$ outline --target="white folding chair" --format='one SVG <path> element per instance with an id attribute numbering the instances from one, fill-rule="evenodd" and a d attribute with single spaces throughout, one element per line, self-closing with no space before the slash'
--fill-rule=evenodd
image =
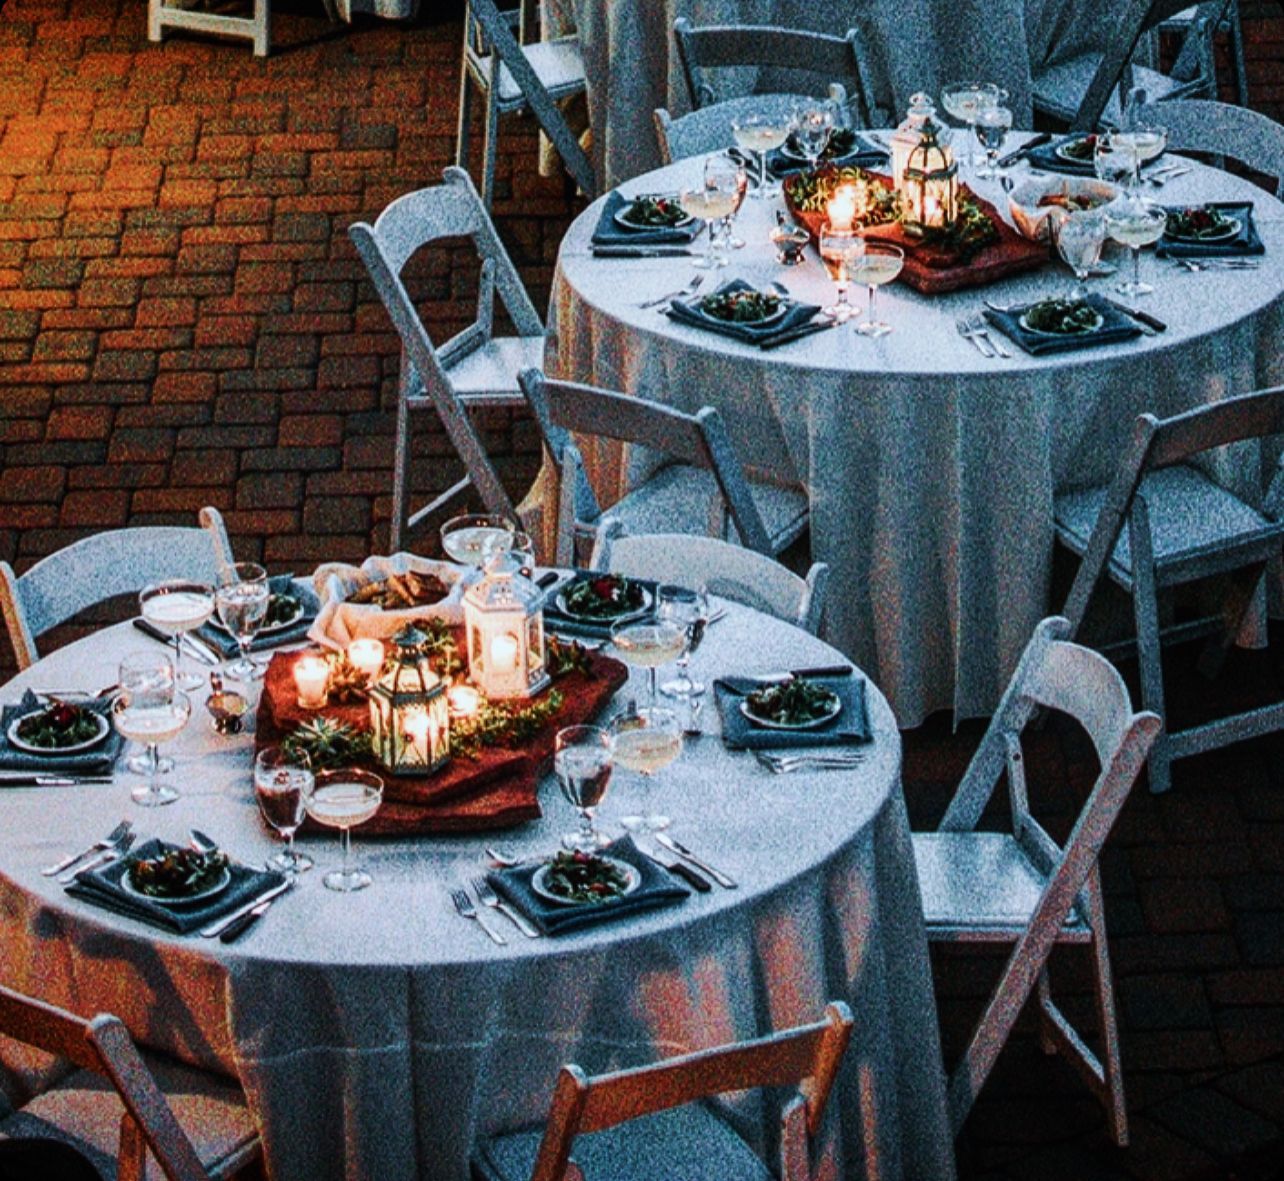
<path id="1" fill-rule="evenodd" d="M 138 1050 L 126 1026 L 115 1016 L 100 1014 L 90 1020 L 0 986 L 0 1033 L 68 1060 L 78 1069 L 0 1121 L 0 1140 L 42 1136 L 69 1142 L 115 1181 L 139 1181 L 156 1175 L 149 1163 L 150 1156 L 168 1181 L 206 1181 L 231 1177 L 262 1154 L 258 1133 L 240 1088 L 230 1080 Z"/>
<path id="2" fill-rule="evenodd" d="M 779 1181 L 810 1181 L 809 1142 L 820 1130 L 826 1105 L 851 1035 L 853 1018 L 846 1004 L 831 1001 L 822 1021 L 757 1039 L 675 1057 L 651 1065 L 589 1077 L 578 1065 L 565 1065 L 558 1076 L 546 1127 L 489 1138 L 480 1144 L 474 1156 L 474 1171 L 487 1181 L 561 1181 L 610 1178 L 614 1181 L 660 1177 L 717 1178 L 721 1181 L 769 1181 L 775 1175 L 722 1117 L 700 1100 L 756 1088 L 794 1088 L 782 1109 Z"/>
<path id="3" fill-rule="evenodd" d="M 1127 1120 L 1098 862 L 1099 854 L 1140 772 L 1161 723 L 1153 712 L 1134 713 L 1122 678 L 1104 656 L 1067 641 L 1069 622 L 1057 616 L 1040 622 L 937 831 L 912 835 L 928 939 L 935 942 L 1013 943 L 1001 978 L 948 1083 L 950 1117 L 956 1133 L 966 1118 L 1027 1000 L 1037 987 L 1043 1049 L 1064 1054 L 1106 1106 L 1112 1134 L 1120 1145 L 1127 1144 Z M 1079 721 L 1092 741 L 1102 769 L 1065 844 L 1060 847 L 1031 815 L 1019 735 L 1038 707 L 1064 712 Z M 1087 944 L 1092 954 L 1104 1065 L 1052 1000 L 1046 964 L 1056 943 Z M 980 816 L 1006 768 L 1011 808 L 1011 832 L 977 831 Z"/>
<path id="4" fill-rule="evenodd" d="M 1239 0 L 1232 0 L 1221 21 L 1210 33 L 1223 34 L 1227 37 L 1232 77 L 1238 104 L 1247 108 L 1249 101 L 1248 79 L 1242 21 Z M 1161 23 L 1160 32 L 1175 34 L 1186 39 L 1200 15 L 1200 5 L 1193 5 Z M 1210 53 L 1214 52 L 1211 35 L 1209 41 Z M 1213 95 L 1219 91 L 1214 85 Z"/>
<path id="5" fill-rule="evenodd" d="M 617 518 L 609 516 L 601 523 L 589 568 L 679 585 L 703 586 L 710 592 L 784 620 L 817 635 L 822 618 L 829 575 L 827 563 L 814 563 L 804 579 L 767 555 L 714 538 L 670 533 L 628 536 Z"/>
<path id="6" fill-rule="evenodd" d="M 586 91 L 585 71 L 578 40 L 575 36 L 523 44 L 527 29 L 534 25 L 531 0 L 522 0 L 521 8 L 502 12 L 493 0 L 468 0 L 464 23 L 463 60 L 460 87 L 456 166 L 467 168 L 474 88 L 479 91 L 485 102 L 482 199 L 487 210 L 492 207 L 497 158 L 499 116 L 531 111 L 578 185 L 590 199 L 597 195 L 594 168 L 557 104 Z"/>
<path id="7" fill-rule="evenodd" d="M 1205 0 L 1198 7 L 1171 73 L 1167 74 L 1132 63 L 1142 38 L 1185 6 L 1181 0 L 1131 0 L 1103 35 L 1109 37 L 1102 50 L 1088 52 L 1033 70 L 1033 99 L 1036 112 L 1063 123 L 1075 130 L 1092 131 L 1102 125 L 1117 126 L 1121 123 L 1124 97 L 1139 88 L 1154 102 L 1215 95 L 1216 80 L 1211 40 L 1233 0 Z"/>
<path id="8" fill-rule="evenodd" d="M 1139 110 L 1139 118 L 1164 126 L 1167 130 L 1169 148 L 1175 151 L 1188 151 L 1211 155 L 1221 160 L 1230 158 L 1254 171 L 1275 177 L 1275 196 L 1284 198 L 1284 126 L 1264 114 L 1242 107 L 1209 100 L 1182 99 L 1143 107 Z"/>
<path id="9" fill-rule="evenodd" d="M 726 149 L 735 144 L 733 125 L 735 121 L 751 113 L 778 113 L 788 115 L 798 100 L 798 95 L 752 95 L 727 100 L 695 110 L 676 119 L 665 109 L 655 109 L 654 116 L 661 156 L 664 163 Z"/>
<path id="10" fill-rule="evenodd" d="M 1165 716 L 1158 591 L 1216 576 L 1227 577 L 1227 589 L 1213 637 L 1199 664 L 1205 675 L 1216 674 L 1254 604 L 1268 565 L 1278 559 L 1284 546 L 1284 457 L 1278 462 L 1268 488 L 1249 503 L 1209 477 L 1206 466 L 1190 462 L 1202 454 L 1234 444 L 1284 434 L 1284 387 L 1228 399 L 1162 420 L 1147 413 L 1137 417 L 1130 444 L 1110 485 L 1066 492 L 1055 499 L 1056 538 L 1082 559 L 1063 611 L 1077 632 L 1097 585 L 1106 577 L 1132 597 L 1143 706 Z M 1171 761 L 1284 728 L 1284 703 L 1275 703 L 1180 730 L 1168 726 L 1151 755 L 1149 778 L 1152 793 L 1169 790 Z M 1170 630 L 1174 639 L 1209 630 L 1208 621 L 1198 620 Z"/>
<path id="11" fill-rule="evenodd" d="M 36 638 L 84 609 L 119 595 L 139 591 L 149 583 L 170 578 L 190 578 L 215 584 L 219 566 L 229 560 L 231 551 L 221 516 L 214 508 L 202 509 L 203 528 L 152 526 L 113 530 L 86 537 L 43 558 L 19 577 L 8 562 L 0 561 L 0 609 L 20 671 L 39 659 Z"/>
<path id="12" fill-rule="evenodd" d="M 725 537 L 733 528 L 740 544 L 773 557 L 804 533 L 808 520 L 808 500 L 804 491 L 746 477 L 717 409 L 707 406 L 693 415 L 641 398 L 549 379 L 533 368 L 518 377 L 544 439 L 546 464 L 557 475 L 557 564 L 572 565 L 578 545 L 590 545 L 603 513 L 585 475 L 571 432 L 643 446 L 665 456 L 668 462 L 609 509 L 630 534 L 678 532 Z"/>
<path id="13" fill-rule="evenodd" d="M 254 56 L 268 56 L 271 48 L 271 0 L 252 0 L 251 16 L 212 12 L 180 3 L 170 4 L 163 0 L 148 0 L 148 39 L 153 42 L 161 42 L 166 28 L 177 28 L 247 39 L 252 42 Z M 334 0 L 322 0 L 327 14 L 332 23 L 338 19 Z"/>
<path id="14" fill-rule="evenodd" d="M 372 226 L 362 221 L 349 226 L 349 233 L 401 340 L 390 553 L 402 549 L 403 539 L 473 486 L 489 512 L 513 518 L 517 513 L 468 416 L 468 407 L 520 406 L 524 403 L 515 378 L 524 367 L 543 365 L 545 330 L 472 182 L 464 170 L 452 166 L 443 172 L 443 185 L 416 191 L 392 201 Z M 403 282 L 402 272 L 411 256 L 428 242 L 451 237 L 469 237 L 482 262 L 479 283 L 477 320 L 438 349 L 434 346 Z M 410 511 L 409 470 L 412 413 L 435 409 L 466 471 L 463 477 L 421 509 Z M 518 334 L 510 337 L 493 336 L 494 299 L 497 293 Z"/>

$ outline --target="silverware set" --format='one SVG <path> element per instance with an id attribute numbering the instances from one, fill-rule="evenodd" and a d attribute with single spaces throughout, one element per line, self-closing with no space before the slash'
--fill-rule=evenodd
<path id="1" fill-rule="evenodd" d="M 1196 259 L 1179 257 L 1171 259 L 1177 267 L 1193 273 L 1215 270 L 1260 270 L 1260 259 L 1249 257 L 1216 257 Z"/>
<path id="2" fill-rule="evenodd" d="M 1142 174 L 1142 179 L 1152 186 L 1157 188 L 1162 187 L 1171 180 L 1188 174 L 1193 170 L 1191 166 L 1179 161 L 1172 161 L 1167 164 L 1148 171 Z"/>
<path id="3" fill-rule="evenodd" d="M 640 302 L 636 306 L 641 309 L 649 309 L 694 295 L 698 291 L 705 281 L 705 275 L 696 275 L 682 288 L 669 292 L 657 297 Z"/>
<path id="4" fill-rule="evenodd" d="M 479 926 L 494 943 L 503 946 L 507 945 L 508 940 L 483 920 L 469 894 L 461 886 L 450 889 L 451 900 L 456 910 L 463 918 L 476 922 Z"/>
<path id="5" fill-rule="evenodd" d="M 538 938 L 542 933 L 518 911 L 505 901 L 501 899 L 485 877 L 479 875 L 471 878 L 471 885 L 479 900 L 483 905 L 504 915 L 528 938 Z"/>
<path id="6" fill-rule="evenodd" d="M 137 833 L 128 831 L 109 847 L 104 848 L 85 859 L 79 859 L 66 871 L 58 875 L 57 880 L 61 885 L 69 885 L 82 873 L 92 869 L 100 868 L 118 860 L 128 852 L 137 839 Z"/>
<path id="7" fill-rule="evenodd" d="M 759 750 L 753 752 L 758 763 L 774 774 L 787 774 L 804 770 L 828 770 L 849 769 L 859 766 L 865 759 L 864 752 L 825 750 L 818 749 L 813 752 L 785 755 Z"/>
<path id="8" fill-rule="evenodd" d="M 988 324 L 980 314 L 960 316 L 956 321 L 956 329 L 961 337 L 967 340 L 987 359 L 1011 359 L 1013 355 L 996 335 L 992 335 Z"/>
<path id="9" fill-rule="evenodd" d="M 84 867 L 81 863 L 98 857 L 105 853 L 112 854 L 132 832 L 132 822 L 128 819 L 122 819 L 116 827 L 106 836 L 80 851 L 72 853 L 51 865 L 41 870 L 42 875 L 49 877 L 63 874 L 70 869 L 73 873 Z"/>

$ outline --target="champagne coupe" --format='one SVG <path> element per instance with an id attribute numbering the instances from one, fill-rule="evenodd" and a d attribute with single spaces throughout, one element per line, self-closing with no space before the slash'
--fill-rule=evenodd
<path id="1" fill-rule="evenodd" d="M 753 199 L 765 199 L 779 194 L 780 186 L 769 181 L 767 154 L 782 147 L 790 134 L 790 120 L 783 114 L 764 111 L 743 116 L 732 121 L 733 134 L 737 145 L 742 151 L 754 153 L 759 160 L 759 184 L 752 194 Z"/>
<path id="2" fill-rule="evenodd" d="M 852 281 L 868 286 L 869 296 L 866 319 L 855 327 L 863 336 L 880 337 L 892 331 L 891 325 L 877 319 L 877 294 L 878 288 L 896 279 L 902 270 L 904 259 L 903 250 L 895 245 L 880 243 L 867 243 L 865 251 L 850 264 Z"/>
<path id="3" fill-rule="evenodd" d="M 706 685 L 691 678 L 689 670 L 691 657 L 701 644 L 709 619 L 710 607 L 706 591 L 702 588 L 693 589 L 674 586 L 661 586 L 657 592 L 657 618 L 672 622 L 685 631 L 685 642 L 683 650 L 677 661 L 678 676 L 662 685 L 660 690 L 666 697 L 689 698 L 698 696 L 706 691 Z"/>
<path id="4" fill-rule="evenodd" d="M 866 252 L 865 239 L 852 230 L 835 230 L 826 222 L 819 235 L 819 252 L 825 266 L 837 289 L 837 297 L 835 302 L 822 308 L 822 313 L 836 322 L 843 323 L 857 313 L 855 307 L 849 303 L 847 293 L 851 281 L 850 266 Z"/>
<path id="5" fill-rule="evenodd" d="M 699 185 L 681 189 L 679 193 L 679 205 L 686 213 L 704 222 L 709 233 L 709 242 L 704 254 L 694 257 L 691 264 L 700 269 L 714 269 L 727 265 L 727 259 L 716 247 L 714 226 L 724 218 L 734 213 L 737 205 L 737 196 L 732 189 L 709 188 L 702 181 Z"/>
<path id="6" fill-rule="evenodd" d="M 640 774 L 644 783 L 649 783 L 655 773 L 674 762 L 680 754 L 683 746 L 683 731 L 676 712 L 667 708 L 650 706 L 616 716 L 610 728 L 613 757 L 616 765 Z M 669 827 L 670 817 L 662 813 L 651 812 L 646 814 L 632 814 L 621 818 L 622 825 L 630 832 L 654 832 Z"/>
<path id="7" fill-rule="evenodd" d="M 145 701 L 158 705 L 169 702 L 175 693 L 175 676 L 173 664 L 168 655 L 151 651 L 136 651 L 125 656 L 118 666 L 117 685 L 122 693 L 128 693 L 140 703 Z M 154 759 L 144 750 L 129 757 L 125 762 L 129 770 L 138 775 L 168 774 L 174 769 L 174 760 L 168 756 L 159 756 Z"/>
<path id="8" fill-rule="evenodd" d="M 506 551 L 512 547 L 514 530 L 513 523 L 503 516 L 488 514 L 466 514 L 449 519 L 441 526 L 440 535 L 443 551 L 452 562 L 480 570 L 496 552 Z"/>
<path id="9" fill-rule="evenodd" d="M 142 617 L 163 633 L 172 637 L 175 650 L 175 681 L 181 689 L 198 689 L 206 683 L 206 675 L 184 668 L 182 636 L 206 623 L 215 611 L 215 592 L 213 586 L 193 580 L 178 579 L 164 581 L 146 586 L 140 593 L 139 601 Z"/>
<path id="10" fill-rule="evenodd" d="M 375 773 L 355 768 L 343 768 L 316 774 L 312 790 L 305 798 L 305 807 L 308 815 L 319 823 L 340 829 L 342 868 L 326 873 L 323 878 L 324 887 L 338 892 L 354 892 L 365 888 L 372 883 L 371 875 L 360 867 L 351 865 L 351 828 L 373 818 L 381 805 L 384 781 Z"/>
<path id="11" fill-rule="evenodd" d="M 554 770 L 564 797 L 579 812 L 580 826 L 577 831 L 565 834 L 560 840 L 566 849 L 591 852 L 610 844 L 610 838 L 596 829 L 594 823 L 595 810 L 605 799 L 614 764 L 610 732 L 600 727 L 588 725 L 576 725 L 560 729 L 555 736 Z"/>
<path id="12" fill-rule="evenodd" d="M 611 627 L 611 644 L 618 655 L 628 665 L 648 669 L 649 704 L 655 706 L 657 698 L 657 668 L 676 659 L 682 652 L 687 643 L 685 629 L 670 621 L 660 619 L 621 620 Z"/>
<path id="13" fill-rule="evenodd" d="M 169 804 L 178 798 L 179 793 L 170 785 L 159 785 L 157 781 L 160 772 L 159 745 L 176 737 L 187 723 L 191 710 L 191 702 L 187 695 L 173 690 L 169 696 L 140 689 L 136 691 L 123 689 L 112 704 L 112 719 L 117 731 L 127 738 L 145 744 L 148 765 L 147 782 L 131 790 L 131 798 L 142 807 L 154 807 Z"/>
<path id="14" fill-rule="evenodd" d="M 947 113 L 969 126 L 969 141 L 975 143 L 977 116 L 983 106 L 1000 106 L 1008 97 L 1007 92 L 993 83 L 975 82 L 961 82 L 945 87 L 942 92 L 942 104 Z M 981 162 L 975 148 L 969 148 L 968 162 L 975 166 Z"/>
<path id="15" fill-rule="evenodd" d="M 1086 281 L 1100 260 L 1106 236 L 1105 216 L 1098 210 L 1074 213 L 1061 219 L 1055 230 L 1055 239 L 1059 254 L 1074 273 L 1076 282 L 1066 298 L 1072 300 L 1082 300 L 1087 294 Z"/>
<path id="16" fill-rule="evenodd" d="M 1155 243 L 1164 235 L 1168 217 L 1161 206 L 1134 196 L 1107 208 L 1105 215 L 1107 229 L 1111 238 L 1129 247 L 1133 263 L 1131 280 L 1120 283 L 1115 289 L 1126 297 L 1133 298 L 1153 293 L 1154 287 L 1142 281 L 1140 275 L 1140 254 L 1142 247 Z"/>
<path id="17" fill-rule="evenodd" d="M 224 566 L 220 572 L 220 584 L 216 592 L 215 603 L 218 615 L 224 626 L 236 639 L 240 653 L 239 658 L 226 669 L 227 675 L 236 680 L 249 681 L 263 677 L 265 671 L 249 659 L 249 652 L 253 639 L 266 619 L 271 593 L 266 572 L 258 563 L 243 562 Z"/>
<path id="18" fill-rule="evenodd" d="M 314 777 L 306 752 L 288 752 L 277 744 L 260 750 L 254 763 L 254 784 L 256 799 L 263 818 L 286 842 L 285 849 L 275 854 L 268 862 L 269 867 L 296 875 L 313 867 L 312 858 L 295 850 L 294 836 L 305 815 L 305 799 L 313 791 Z"/>
<path id="19" fill-rule="evenodd" d="M 998 165 L 998 157 L 1013 122 L 1012 110 L 998 103 L 992 104 L 984 103 L 977 112 L 974 128 L 977 139 L 986 152 L 985 162 L 976 174 L 979 179 L 996 179 L 1003 175 Z"/>
<path id="20" fill-rule="evenodd" d="M 835 111 L 829 102 L 818 102 L 802 104 L 795 109 L 792 132 L 798 148 L 806 158 L 812 171 L 816 169 L 819 159 L 827 147 L 836 124 Z"/>

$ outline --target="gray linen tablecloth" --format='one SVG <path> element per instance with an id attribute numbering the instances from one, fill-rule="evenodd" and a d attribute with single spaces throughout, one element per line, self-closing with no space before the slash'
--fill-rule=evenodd
<path id="1" fill-rule="evenodd" d="M 544 1118 L 558 1066 L 572 1060 L 595 1072 L 814 1020 L 828 998 L 847 999 L 856 1014 L 856 1034 L 834 1097 L 828 1140 L 838 1177 L 948 1180 L 954 1173 L 932 986 L 900 782 L 900 743 L 888 705 L 872 685 L 867 696 L 876 740 L 856 772 L 773 777 L 711 736 L 696 740 L 649 791 L 683 836 L 740 881 L 740 889 L 699 896 L 670 909 L 555 939 L 527 940 L 511 930 L 507 949 L 494 946 L 451 909 L 446 888 L 482 870 L 484 836 L 376 842 L 354 839 L 376 882 L 361 894 L 341 897 L 322 888 L 320 876 L 338 858 L 334 840 L 303 839 L 320 865 L 239 944 L 168 936 L 67 898 L 38 868 L 105 832 L 124 812 L 146 831 L 181 842 L 195 823 L 246 862 L 260 862 L 274 847 L 258 822 L 250 782 L 251 738 L 218 738 L 200 708 L 174 746 L 180 801 L 148 813 L 128 802 L 128 774 L 108 785 L 0 792 L 0 981 L 80 1011 L 116 1011 L 144 1042 L 240 1076 L 264 1133 L 270 1171 L 276 1181 L 403 1181 L 419 1178 L 465 1181 L 469 1148 L 477 1136 Z M 834 650 L 795 629 L 736 607 L 711 630 L 695 662 L 703 676 L 833 663 Z M 146 642 L 122 625 L 57 652 L 4 688 L 7 699 L 25 684 L 96 687 L 113 681 L 120 656 Z M 541 794 L 547 818 L 500 837 L 520 854 L 549 850 L 573 816 L 550 783 Z M 29 1056 L 4 1048 L 0 1103 L 41 1073 Z M 638 780 L 620 773 L 600 817 L 608 826 L 639 801 Z M 771 1123 L 751 1104 L 741 1110 L 771 1143 Z"/>
<path id="2" fill-rule="evenodd" d="M 742 458 L 763 472 L 794 478 L 810 491 L 812 555 L 833 567 L 823 634 L 869 673 L 890 700 L 902 727 L 915 726 L 936 709 L 953 708 L 962 719 L 991 713 L 1036 622 L 1049 611 L 1053 491 L 1109 479 L 1137 412 L 1165 414 L 1284 381 L 1284 205 L 1250 183 L 1201 166 L 1152 194 L 1168 202 L 1251 199 L 1267 252 L 1260 270 L 1191 274 L 1147 256 L 1143 268 L 1159 289 L 1140 303 L 1171 325 L 1165 334 L 1124 344 L 1039 358 L 987 361 L 956 333 L 956 316 L 982 310 L 981 297 L 1009 303 L 1066 291 L 1069 273 L 1059 265 L 973 292 L 925 298 L 897 283 L 881 292 L 880 305 L 896 331 L 876 342 L 841 328 L 768 352 L 680 324 L 636 302 L 680 286 L 691 272 L 682 259 L 596 260 L 587 254 L 598 206 L 585 210 L 563 240 L 552 296 L 550 369 L 562 377 L 645 395 L 693 412 L 708 403 L 720 407 Z M 802 301 L 828 303 L 834 289 L 814 256 L 793 271 L 776 265 L 767 237 L 772 206 L 746 200 L 736 228 L 749 245 L 720 276 L 783 281 Z M 586 455 L 605 504 L 612 502 L 631 476 L 615 449 L 589 446 Z M 694 165 L 682 163 L 631 182 L 625 191 L 669 191 Z M 1252 465 L 1245 459 L 1236 471 L 1248 492 Z M 982 186 L 981 193 L 1005 208 L 1003 194 Z"/>

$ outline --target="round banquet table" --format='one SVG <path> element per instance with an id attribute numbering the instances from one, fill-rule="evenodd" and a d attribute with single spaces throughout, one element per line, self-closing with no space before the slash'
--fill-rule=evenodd
<path id="1" fill-rule="evenodd" d="M 300 838 L 319 865 L 238 943 L 169 935 L 69 898 L 39 868 L 103 834 L 125 813 L 142 833 L 182 842 L 195 824 L 245 862 L 261 862 L 274 848 L 257 817 L 250 781 L 252 737 L 216 737 L 202 707 L 173 746 L 182 798 L 171 806 L 146 812 L 130 804 L 124 771 L 112 785 L 0 790 L 0 982 L 81 1012 L 116 1011 L 143 1042 L 240 1077 L 263 1133 L 271 1175 L 278 1181 L 466 1179 L 469 1148 L 478 1135 L 543 1121 L 559 1065 L 572 1060 L 597 1073 L 814 1020 L 830 997 L 847 1000 L 855 1012 L 856 1033 L 832 1104 L 827 1146 L 844 1178 L 951 1178 L 954 1172 L 932 986 L 900 779 L 901 742 L 888 706 L 873 684 L 867 695 L 874 740 L 857 770 L 772 777 L 746 753 L 728 753 L 715 735 L 695 739 L 649 790 L 684 839 L 741 883 L 648 914 L 557 938 L 525 939 L 512 929 L 503 948 L 453 912 L 447 890 L 484 869 L 487 835 L 366 840 L 355 829 L 354 846 L 376 880 L 359 895 L 334 895 L 319 880 L 338 857 L 334 838 Z M 733 605 L 726 620 L 711 628 L 694 664 L 704 676 L 833 663 L 833 649 L 792 627 Z M 120 656 L 147 643 L 121 624 L 56 652 L 8 684 L 4 698 L 14 701 L 25 686 L 90 689 L 113 682 Z M 496 836 L 521 855 L 549 851 L 574 818 L 550 781 L 540 791 L 546 818 Z M 0 1108 L 34 1069 L 9 1046 L 0 1060 Z M 621 771 L 599 819 L 609 826 L 636 801 L 639 788 Z M 771 1120 L 751 1105 L 740 1112 L 771 1144 Z"/>
<path id="2" fill-rule="evenodd" d="M 1036 622 L 1049 611 L 1053 491 L 1109 480 L 1137 414 L 1147 409 L 1163 416 L 1220 398 L 1284 382 L 1284 267 L 1284 205 L 1250 183 L 1200 165 L 1153 195 L 1172 205 L 1207 200 L 1251 200 L 1267 252 L 1260 270 L 1189 272 L 1147 256 L 1142 266 L 1159 290 L 1138 302 L 1170 325 L 1161 336 L 1035 358 L 1010 345 L 1013 360 L 987 361 L 955 329 L 956 316 L 982 311 L 982 296 L 1003 304 L 1064 292 L 1071 282 L 1064 266 L 1051 266 L 983 288 L 927 297 L 896 283 L 880 292 L 880 309 L 896 330 L 877 341 L 840 327 L 768 352 L 637 307 L 638 302 L 681 286 L 693 272 L 682 259 L 594 259 L 588 249 L 601 204 L 591 205 L 570 228 L 561 247 L 550 305 L 551 371 L 564 378 L 638 394 L 692 411 L 710 403 L 720 409 L 745 464 L 808 488 L 812 557 L 833 567 L 823 634 L 878 682 L 904 727 L 916 726 L 933 710 L 952 708 L 960 718 L 990 715 Z M 767 235 L 777 201 L 745 200 L 736 227 L 748 244 L 718 276 L 782 282 L 803 302 L 829 304 L 835 290 L 814 254 L 793 270 L 777 265 Z M 607 505 L 646 468 L 621 461 L 619 449 L 586 443 L 586 461 Z M 699 172 L 700 159 L 677 163 L 623 186 L 626 193 L 672 191 Z M 977 192 L 1007 210 L 1002 193 L 982 182 Z M 1250 493 L 1248 463 L 1233 474 Z"/>

